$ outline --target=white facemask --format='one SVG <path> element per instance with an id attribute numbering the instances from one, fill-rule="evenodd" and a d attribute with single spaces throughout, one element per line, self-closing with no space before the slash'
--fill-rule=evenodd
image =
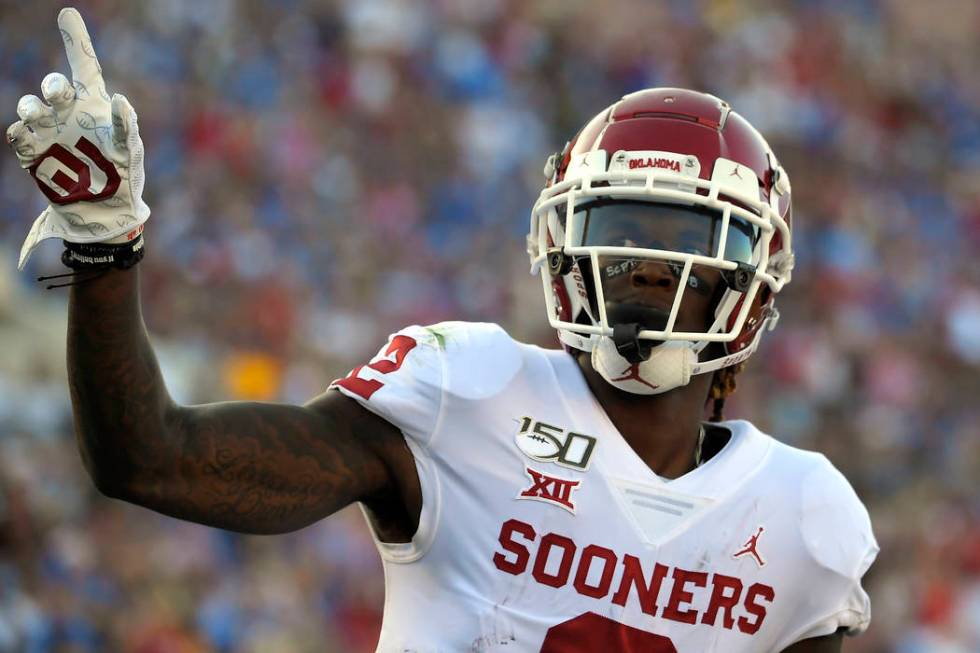
<path id="1" fill-rule="evenodd" d="M 599 338 L 592 350 L 592 364 L 594 369 L 608 382 L 615 387 L 630 393 L 648 395 L 660 394 L 685 385 L 689 382 L 693 368 L 698 362 L 698 356 L 688 343 L 680 341 L 667 341 L 653 348 L 648 359 L 636 364 L 632 364 L 619 354 L 612 339 L 604 336 Z"/>

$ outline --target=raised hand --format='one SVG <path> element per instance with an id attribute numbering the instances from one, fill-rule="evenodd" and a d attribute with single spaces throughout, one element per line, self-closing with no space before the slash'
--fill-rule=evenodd
<path id="1" fill-rule="evenodd" d="M 29 172 L 50 204 L 36 219 L 22 247 L 18 267 L 22 270 L 35 247 L 46 238 L 58 237 L 73 243 L 124 243 L 138 236 L 151 211 L 141 198 L 144 181 L 142 141 L 139 136 L 136 112 L 122 94 L 108 95 L 100 66 L 83 19 L 73 7 L 59 12 L 58 23 L 72 75 L 72 82 L 59 72 L 48 73 L 41 84 L 43 100 L 32 94 L 22 96 L 17 105 L 18 120 L 7 129 L 6 136 L 22 167 Z"/>

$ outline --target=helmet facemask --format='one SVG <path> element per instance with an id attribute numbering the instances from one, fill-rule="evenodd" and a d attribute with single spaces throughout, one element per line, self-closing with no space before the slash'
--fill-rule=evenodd
<path id="1" fill-rule="evenodd" d="M 603 149 L 573 156 L 563 178 L 546 187 L 533 208 L 529 246 L 533 271 L 542 275 L 550 322 L 565 345 L 593 353 L 593 365 L 611 384 L 633 393 L 656 394 L 687 384 L 691 375 L 712 371 L 744 360 L 756 349 L 764 327 L 773 327 L 777 316 L 766 291 L 764 307 L 757 300 L 762 287 L 776 293 L 789 278 L 792 260 L 783 253 L 770 260 L 774 236 L 788 253 L 790 230 L 778 213 L 776 193 L 769 203 L 760 197 L 756 173 L 746 166 L 723 158 L 716 159 L 711 180 L 699 179 L 700 163 L 696 157 L 668 152 L 615 152 L 608 167 Z M 751 341 L 730 353 L 728 347 L 748 327 L 754 333 Z M 703 307 L 703 320 L 692 321 L 693 305 Z M 659 288 L 641 287 L 654 282 Z"/>

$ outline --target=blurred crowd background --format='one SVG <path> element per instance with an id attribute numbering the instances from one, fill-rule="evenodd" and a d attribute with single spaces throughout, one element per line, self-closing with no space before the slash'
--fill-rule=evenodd
<path id="1" fill-rule="evenodd" d="M 539 281 L 528 275 L 523 240 L 544 161 L 592 115 L 625 92 L 656 85 L 688 86 L 721 95 L 766 134 L 793 179 L 798 270 L 778 301 L 784 318 L 750 362 L 725 413 L 748 418 L 793 445 L 821 450 L 847 475 L 868 507 L 883 551 L 866 578 L 875 613 L 869 631 L 844 647 L 852 653 L 975 653 L 980 650 L 980 79 L 980 4 L 966 0 L 803 0 L 780 2 L 595 0 L 241 0 L 80 1 L 111 91 L 124 92 L 136 107 L 147 152 L 148 254 L 142 268 L 145 315 L 172 392 L 183 403 L 238 398 L 303 402 L 373 353 L 389 333 L 407 324 L 453 319 L 499 321 L 522 339 L 557 346 L 546 320 Z M 351 509 L 295 534 L 272 537 L 241 536 L 178 521 L 99 496 L 83 471 L 74 445 L 64 367 L 66 290 L 44 291 L 33 277 L 60 271 L 58 244 L 43 245 L 23 275 L 15 269 L 20 243 L 42 206 L 41 195 L 8 153 L 0 168 L 0 652 L 373 652 L 383 603 L 381 566 L 359 512 Z M 16 101 L 52 70 L 67 71 L 53 1 L 0 2 L 0 105 L 12 123 Z"/>

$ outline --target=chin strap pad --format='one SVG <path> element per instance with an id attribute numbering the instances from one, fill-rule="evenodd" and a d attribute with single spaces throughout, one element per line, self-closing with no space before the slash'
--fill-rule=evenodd
<path id="1" fill-rule="evenodd" d="M 617 352 L 631 364 L 640 363 L 647 359 L 650 353 L 650 347 L 641 343 L 638 335 L 641 329 L 639 324 L 635 323 L 628 323 L 626 324 L 617 324 L 613 325 L 613 339 Z"/>

